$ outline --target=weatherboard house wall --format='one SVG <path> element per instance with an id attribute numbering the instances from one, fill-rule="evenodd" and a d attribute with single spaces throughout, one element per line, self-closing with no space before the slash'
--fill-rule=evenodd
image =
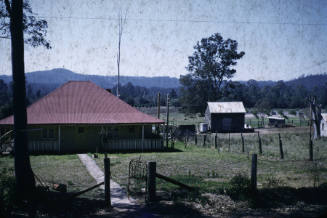
<path id="1" fill-rule="evenodd" d="M 242 102 L 209 102 L 205 114 L 205 118 L 209 128 L 211 132 L 217 133 L 238 132 L 243 132 L 244 128 L 245 116 L 246 111 Z"/>
<path id="2" fill-rule="evenodd" d="M 71 153 L 88 152 L 121 151 L 139 150 L 143 151 L 148 150 L 157 150 L 163 148 L 163 142 L 161 137 L 152 133 L 152 125 L 165 123 L 163 121 L 143 113 L 134 108 L 107 91 L 93 83 L 88 81 L 69 81 L 28 107 L 27 110 L 27 115 L 29 146 L 29 151 L 39 153 Z M 13 116 L 0 120 L 0 128 L 7 129 L 13 127 Z"/>

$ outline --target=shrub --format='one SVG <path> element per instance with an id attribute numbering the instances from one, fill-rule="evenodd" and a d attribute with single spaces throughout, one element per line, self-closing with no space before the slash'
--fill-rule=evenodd
<path id="1" fill-rule="evenodd" d="M 311 179 L 313 183 L 313 187 L 318 187 L 320 183 L 320 180 L 322 172 L 322 167 L 320 162 L 314 161 L 312 165 L 310 166 L 309 167 L 309 174 Z"/>
<path id="2" fill-rule="evenodd" d="M 277 177 L 272 174 L 268 175 L 268 176 L 263 184 L 263 187 L 268 188 L 275 188 L 280 187 L 285 185 L 283 184 L 285 184 L 283 180 Z"/>
<path id="3" fill-rule="evenodd" d="M 229 183 L 229 187 L 227 190 L 227 194 L 231 196 L 232 198 L 237 199 L 244 200 L 244 198 L 247 198 L 250 192 L 250 180 L 246 175 L 242 174 L 238 174 L 232 178 Z"/>
<path id="4" fill-rule="evenodd" d="M 11 212 L 16 201 L 15 197 L 16 195 L 15 182 L 15 178 L 13 175 L 13 169 L 11 169 L 3 168 L 0 172 L 0 203 L 1 207 L 0 208 L 0 217 L 4 217 L 8 216 Z"/>

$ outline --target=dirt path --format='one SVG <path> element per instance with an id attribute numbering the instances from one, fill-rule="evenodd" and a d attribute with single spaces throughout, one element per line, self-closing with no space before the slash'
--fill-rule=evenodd
<path id="1" fill-rule="evenodd" d="M 110 180 L 111 201 L 113 207 L 125 209 L 134 209 L 137 205 L 134 199 L 128 198 L 127 194 L 123 188 L 117 183 L 112 180 Z M 78 154 L 78 156 L 81 161 L 86 167 L 87 170 L 92 177 L 96 180 L 97 184 L 98 184 L 104 181 L 104 174 L 93 159 L 88 155 L 86 154 Z M 99 188 L 104 189 L 103 185 Z"/>

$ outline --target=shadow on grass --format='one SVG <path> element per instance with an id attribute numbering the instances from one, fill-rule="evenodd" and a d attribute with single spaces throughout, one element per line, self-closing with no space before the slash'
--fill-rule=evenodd
<path id="1" fill-rule="evenodd" d="M 240 200 L 244 200 L 248 201 L 250 206 L 253 208 L 273 208 L 282 207 L 288 205 L 294 205 L 299 202 L 303 202 L 309 204 L 327 205 L 327 182 L 317 187 L 308 187 L 298 188 L 286 187 L 266 188 L 260 189 L 255 192 L 245 191 L 237 193 L 229 194 L 232 199 L 236 201 Z"/>
<path id="2" fill-rule="evenodd" d="M 327 205 L 327 183 L 325 183 L 320 186 L 316 188 L 311 187 L 307 188 L 297 188 L 299 189 L 289 187 L 267 188 L 261 189 L 254 193 L 250 195 L 248 199 L 253 207 L 265 208 L 269 208 L 280 207 L 286 205 L 293 205 L 300 201 L 309 204 L 314 204 Z"/>
<path id="3" fill-rule="evenodd" d="M 62 193 L 50 191 L 44 192 L 45 191 L 40 191 L 37 196 L 37 204 L 36 208 L 38 216 L 53 217 L 159 217 L 163 216 L 176 217 L 204 217 L 201 213 L 193 208 L 180 203 L 173 204 L 164 202 L 156 202 L 150 205 L 118 205 L 112 208 L 107 208 L 103 199 L 99 198 L 86 198 L 80 197 L 72 198 L 70 193 Z M 27 217 L 29 209 L 25 206 L 22 205 L 13 211 L 13 217 Z"/>

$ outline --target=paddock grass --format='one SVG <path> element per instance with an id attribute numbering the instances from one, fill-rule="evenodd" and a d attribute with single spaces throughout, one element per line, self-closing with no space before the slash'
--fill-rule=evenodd
<path id="1" fill-rule="evenodd" d="M 257 153 L 257 134 L 244 134 L 246 151 L 245 153 L 241 153 L 241 140 L 239 135 L 235 134 L 231 134 L 231 145 L 229 150 L 228 141 L 229 143 L 228 133 L 223 136 L 219 136 L 220 146 L 219 152 L 211 143 L 205 147 L 199 146 L 189 143 L 185 149 L 185 144 L 181 142 L 175 143 L 175 148 L 179 151 L 171 152 L 143 153 L 121 154 L 110 154 L 112 178 L 123 186 L 127 186 L 128 176 L 128 164 L 131 159 L 141 158 L 144 162 L 151 161 L 157 161 L 157 173 L 177 179 L 191 186 L 197 187 L 202 192 L 213 192 L 228 183 L 232 177 L 238 174 L 250 175 L 251 153 Z M 263 155 L 258 155 L 258 188 L 262 187 L 272 178 L 279 181 L 283 185 L 296 188 L 303 187 L 312 187 L 317 180 L 319 184 L 327 181 L 327 139 L 322 139 L 314 142 L 314 157 L 316 161 L 312 162 L 308 161 L 308 137 L 302 133 L 281 133 L 284 147 L 284 160 L 280 160 L 279 155 L 279 143 L 277 134 L 261 134 L 262 141 Z M 157 178 L 158 189 L 169 191 L 179 188 Z M 103 154 L 96 160 L 99 166 L 103 167 Z"/>
<path id="2" fill-rule="evenodd" d="M 268 118 L 264 118 L 263 120 L 260 118 L 245 118 L 245 124 L 249 125 L 253 128 L 262 128 L 268 126 L 269 120 Z M 285 124 L 288 125 L 297 127 L 304 126 L 309 126 L 309 120 L 305 119 L 307 120 L 300 119 L 299 117 L 288 117 L 288 119 L 285 119 Z"/>
<path id="3" fill-rule="evenodd" d="M 67 184 L 67 192 L 76 192 L 87 188 L 97 183 L 94 180 L 88 173 L 84 165 L 80 161 L 77 155 L 40 155 L 36 156 L 31 154 L 30 158 L 32 169 L 34 173 L 38 177 L 49 186 L 56 183 Z M 5 168 L 14 169 L 14 158 L 9 156 L 0 158 L 0 164 L 1 168 Z M 84 195 L 90 197 L 96 196 L 97 190 L 89 192 Z"/>

